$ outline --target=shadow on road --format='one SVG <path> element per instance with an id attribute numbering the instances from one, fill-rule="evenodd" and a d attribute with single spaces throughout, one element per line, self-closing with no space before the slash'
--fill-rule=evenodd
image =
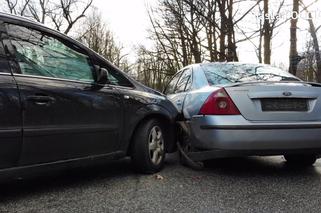
<path id="1" fill-rule="evenodd" d="M 75 187 L 79 185 L 89 185 L 104 180 L 112 179 L 127 176 L 138 176 L 132 169 L 130 162 L 127 158 L 123 160 L 106 163 L 101 163 L 98 165 L 92 165 L 84 167 L 80 167 L 61 171 L 52 171 L 46 174 L 42 173 L 38 173 L 30 176 L 15 180 L 10 180 L 6 182 L 0 184 L 0 202 L 6 199 L 12 198 L 16 199 L 19 197 L 23 198 L 29 194 L 42 193 L 53 191 L 59 191 L 59 189 L 64 189 L 70 187 Z"/>
<path id="2" fill-rule="evenodd" d="M 79 187 L 89 187 L 118 179 L 137 179 L 142 176 L 133 170 L 130 159 L 124 159 L 120 160 L 108 162 L 102 162 L 91 165 L 69 169 L 66 169 L 62 171 L 52 171 L 48 173 L 37 173 L 29 176 L 0 183 L 0 203 L 4 201 L 22 199 L 30 195 L 48 193 L 61 190 L 61 191 L 68 190 L 68 188 Z M 172 157 L 165 162 L 165 167 L 172 167 L 177 164 L 176 159 Z"/>
<path id="3" fill-rule="evenodd" d="M 85 188 L 105 186 L 106 184 L 116 180 L 116 184 L 121 184 L 125 181 L 135 183 L 142 175 L 135 173 L 133 170 L 129 159 L 122 160 L 91 166 L 56 172 L 52 172 L 45 174 L 37 174 L 37 177 L 30 177 L 26 179 L 12 181 L 8 183 L 4 183 L 0 184 L 0 202 L 6 202 L 22 200 L 29 196 L 34 196 L 46 194 L 63 192 L 66 190 L 81 187 Z M 210 166 L 200 171 L 195 171 L 179 165 L 177 157 L 174 153 L 167 159 L 164 171 L 160 173 L 175 182 L 177 178 L 177 185 L 180 179 L 192 176 L 203 176 L 210 180 L 213 178 L 218 178 L 224 180 L 224 178 L 231 178 L 237 180 L 240 178 L 246 178 L 251 182 L 251 178 L 268 179 L 290 179 L 294 180 L 303 179 L 307 182 L 312 181 L 319 182 L 321 171 L 321 165 L 318 161 L 314 167 L 302 168 L 289 167 L 280 157 L 257 157 L 243 158 L 221 159 L 213 161 Z M 172 174 L 176 172 L 180 173 L 179 176 Z"/>
<path id="4" fill-rule="evenodd" d="M 208 163 L 204 171 L 216 173 L 222 175 L 252 176 L 274 176 L 276 175 L 281 177 L 296 176 L 309 176 L 313 177 L 320 178 L 321 174 L 318 170 L 320 165 L 318 161 L 314 166 L 306 167 L 292 166 L 286 163 L 284 159 L 280 157 L 245 157 L 241 158 L 217 159 Z"/>

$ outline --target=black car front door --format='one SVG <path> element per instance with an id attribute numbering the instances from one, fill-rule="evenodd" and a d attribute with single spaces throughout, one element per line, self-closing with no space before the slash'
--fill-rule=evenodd
<path id="1" fill-rule="evenodd" d="M 15 53 L 18 70 L 14 75 L 21 93 L 21 98 L 24 107 L 23 112 L 23 146 L 20 161 L 21 165 L 25 165 L 77 158 L 96 155 L 103 155 L 118 150 L 119 131 L 122 124 L 122 104 L 118 92 L 112 87 L 97 87 L 94 82 L 93 67 L 86 51 L 68 41 L 37 29 L 32 29 L 8 23 L 7 27 L 12 46 Z"/>

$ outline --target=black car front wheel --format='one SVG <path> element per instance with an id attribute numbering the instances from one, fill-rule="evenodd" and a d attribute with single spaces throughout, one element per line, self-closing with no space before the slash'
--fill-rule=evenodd
<path id="1" fill-rule="evenodd" d="M 131 154 L 132 162 L 136 170 L 140 172 L 149 174 L 157 172 L 161 170 L 164 164 L 165 157 L 166 151 L 165 153 L 166 148 L 165 137 L 162 123 L 155 119 L 151 119 L 141 124 L 137 129 L 134 136 L 132 145 Z"/>
<path id="2" fill-rule="evenodd" d="M 291 165 L 306 166 L 310 166 L 314 164 L 316 162 L 317 158 L 316 156 L 312 155 L 284 155 L 285 160 L 286 158 L 287 163 Z"/>

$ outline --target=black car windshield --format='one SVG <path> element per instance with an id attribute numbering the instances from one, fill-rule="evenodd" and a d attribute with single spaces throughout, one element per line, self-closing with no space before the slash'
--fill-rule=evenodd
<path id="1" fill-rule="evenodd" d="M 201 66 L 203 69 L 210 85 L 214 85 L 223 84 L 243 82 L 270 81 L 299 81 L 301 80 L 294 76 L 289 73 L 277 68 L 270 66 L 258 64 L 220 64 L 216 63 L 214 64 L 202 64 Z"/>

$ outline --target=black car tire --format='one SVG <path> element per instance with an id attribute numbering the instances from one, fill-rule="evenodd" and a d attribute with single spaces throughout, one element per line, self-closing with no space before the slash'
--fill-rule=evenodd
<path id="1" fill-rule="evenodd" d="M 223 165 L 227 162 L 232 159 L 235 159 L 233 158 L 213 158 L 215 159 L 204 160 L 203 163 L 204 168 L 214 168 L 214 167 Z"/>
<path id="2" fill-rule="evenodd" d="M 285 160 L 286 158 L 287 163 L 291 165 L 306 166 L 310 166 L 314 164 L 316 162 L 317 158 L 316 156 L 312 155 L 284 155 Z"/>
<path id="3" fill-rule="evenodd" d="M 141 172 L 147 174 L 152 174 L 160 171 L 163 167 L 166 154 L 165 149 L 166 151 L 166 137 L 164 129 L 162 123 L 155 119 L 151 119 L 141 124 L 137 129 L 134 135 L 132 147 L 131 152 L 131 156 L 133 165 L 136 171 Z M 157 157 L 157 152 L 160 157 Z M 155 136 L 155 131 L 156 133 L 156 139 Z"/>

